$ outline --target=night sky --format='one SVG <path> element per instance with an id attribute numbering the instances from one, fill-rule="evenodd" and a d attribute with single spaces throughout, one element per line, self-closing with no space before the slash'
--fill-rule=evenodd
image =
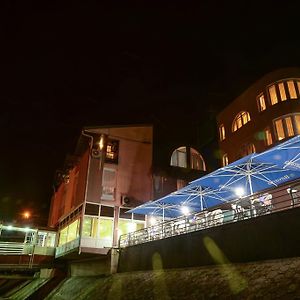
<path id="1" fill-rule="evenodd" d="M 205 119 L 208 112 L 216 113 L 264 74 L 281 67 L 300 67 L 300 36 L 299 23 L 300 5 L 295 1 L 273 2 L 264 1 L 264 7 L 251 1 L 241 1 L 239 5 L 224 1 L 145 1 L 114 3 L 113 7 L 101 6 L 94 3 L 64 5 L 49 1 L 41 7 L 29 1 L 1 1 L 0 16 L 1 51 L 0 116 L 1 131 L 0 164 L 0 220 L 10 221 L 18 219 L 23 209 L 31 209 L 36 222 L 45 224 L 50 202 L 54 172 L 63 165 L 66 154 L 73 151 L 82 126 L 159 121 L 165 123 Z"/>

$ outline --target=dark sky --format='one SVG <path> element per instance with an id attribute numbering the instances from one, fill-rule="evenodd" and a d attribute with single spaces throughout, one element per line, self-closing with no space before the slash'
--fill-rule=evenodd
<path id="1" fill-rule="evenodd" d="M 0 115 L 1 132 L 0 163 L 0 220 L 13 220 L 25 208 L 31 209 L 39 221 L 44 220 L 48 211 L 54 171 L 62 165 L 66 154 L 72 151 L 81 127 L 85 125 L 122 123 L 147 122 L 152 120 L 184 122 L 193 119 L 204 119 L 208 111 L 217 112 L 256 80 L 268 72 L 281 67 L 300 66 L 300 54 L 299 7 L 296 0 L 279 3 L 262 1 L 264 6 L 251 1 L 243 1 L 239 4 L 232 4 L 227 1 L 145 1 L 113 3 L 113 7 L 102 6 L 93 2 L 83 4 L 62 5 L 62 1 L 43 1 L 42 7 L 27 1 L 1 1 L 0 17 L 1 43 L 0 70 L 1 74 L 0 93 L 1 106 Z"/>

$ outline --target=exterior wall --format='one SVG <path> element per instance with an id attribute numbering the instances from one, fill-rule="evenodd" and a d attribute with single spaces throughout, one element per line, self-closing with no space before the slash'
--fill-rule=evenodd
<path id="1" fill-rule="evenodd" d="M 118 238 L 118 228 L 119 208 L 123 206 L 122 199 L 125 195 L 130 198 L 130 203 L 124 206 L 127 208 L 132 207 L 152 199 L 152 176 L 151 172 L 152 162 L 152 126 L 134 127 L 128 127 L 118 128 L 99 128 L 87 129 L 86 132 L 93 137 L 89 140 L 97 145 L 100 136 L 104 134 L 106 138 L 119 141 L 118 158 L 118 163 L 103 162 L 106 154 L 106 149 L 98 156 L 90 155 L 92 144 L 88 145 L 87 141 L 81 141 L 81 155 L 77 162 L 67 173 L 67 181 L 62 181 L 56 191 L 52 201 L 51 210 L 49 218 L 49 225 L 56 226 L 59 224 L 59 231 L 61 231 L 79 218 L 77 233 L 72 231 L 72 237 L 79 236 L 76 240 L 62 239 L 59 245 L 59 255 L 76 248 L 83 252 L 98 253 L 94 248 L 110 247 L 117 244 Z M 108 200 L 102 197 L 103 170 L 108 168 L 115 170 L 115 179 L 114 194 L 112 198 Z M 105 219 L 108 220 L 113 220 L 113 233 L 111 241 L 101 238 L 101 227 L 105 223 L 98 223 Z M 98 227 L 92 237 L 82 235 L 83 231 L 84 221 L 87 218 L 93 222 L 93 230 Z M 114 217 L 102 216 L 101 211 L 103 206 L 108 206 L 114 208 Z M 89 215 L 85 210 L 86 205 L 97 205 L 93 206 L 99 213 Z M 69 228 L 62 233 L 69 235 Z"/>
<path id="2" fill-rule="evenodd" d="M 221 124 L 223 124 L 225 128 L 226 136 L 225 140 L 219 142 L 219 146 L 223 153 L 228 153 L 229 162 L 232 162 L 245 155 L 240 152 L 243 146 L 250 143 L 254 143 L 257 152 L 261 152 L 267 149 L 264 136 L 264 130 L 266 127 L 270 127 L 272 131 L 273 145 L 276 141 L 273 126 L 273 120 L 281 116 L 292 113 L 300 112 L 300 97 L 298 93 L 298 99 L 289 99 L 286 101 L 280 102 L 274 105 L 270 105 L 270 99 L 267 87 L 273 83 L 282 80 L 300 78 L 300 69 L 294 68 L 287 69 L 282 69 L 268 74 L 255 83 L 247 90 L 230 104 L 218 115 L 217 119 L 218 129 Z M 242 111 L 248 111 L 252 120 L 234 132 L 232 132 L 232 126 L 235 116 Z M 258 108 L 257 97 L 261 92 L 264 92 L 267 107 L 265 111 L 259 112 Z"/>
<path id="3" fill-rule="evenodd" d="M 118 272 L 128 272 L 142 270 L 152 270 L 155 257 L 159 256 L 161 259 L 161 266 L 165 269 L 195 267 L 206 265 L 212 265 L 218 263 L 236 263 L 293 257 L 300 256 L 300 237 L 296 230 L 300 225 L 300 207 L 276 213 L 228 224 L 190 233 L 137 245 L 121 249 Z"/>

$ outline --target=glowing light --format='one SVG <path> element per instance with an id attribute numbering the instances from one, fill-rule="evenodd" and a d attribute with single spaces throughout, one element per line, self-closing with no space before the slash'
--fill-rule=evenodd
<path id="1" fill-rule="evenodd" d="M 7 228 L 8 230 L 12 230 L 13 226 L 12 225 L 8 225 Z"/>
<path id="2" fill-rule="evenodd" d="M 239 187 L 235 189 L 235 194 L 239 197 L 243 197 L 241 196 L 245 195 L 245 190 L 241 187 Z"/>
<path id="3" fill-rule="evenodd" d="M 23 212 L 22 216 L 23 214 L 23 218 L 28 219 L 29 219 L 31 215 L 30 212 L 26 211 L 24 212 Z"/>
<path id="4" fill-rule="evenodd" d="M 25 229 L 26 232 L 30 231 L 30 229 L 31 228 L 27 227 Z"/>
<path id="5" fill-rule="evenodd" d="M 136 224 L 134 223 L 128 223 L 127 226 L 128 232 L 134 232 L 136 229 Z"/>
<path id="6" fill-rule="evenodd" d="M 150 221 L 150 225 L 152 226 L 156 224 L 157 222 L 157 220 L 153 217 L 151 217 L 149 221 Z"/>
<path id="7" fill-rule="evenodd" d="M 183 206 L 182 205 L 181 210 L 184 215 L 188 215 L 189 213 L 190 212 L 188 207 L 187 206 Z"/>
<path id="8" fill-rule="evenodd" d="M 102 135 L 99 142 L 99 149 L 102 150 L 104 146 L 104 139 Z"/>

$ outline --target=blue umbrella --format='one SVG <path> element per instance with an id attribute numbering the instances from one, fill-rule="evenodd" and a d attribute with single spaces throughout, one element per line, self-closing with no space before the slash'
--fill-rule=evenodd
<path id="1" fill-rule="evenodd" d="M 175 218 L 180 216 L 184 214 L 181 210 L 181 207 L 178 205 L 166 203 L 159 199 L 157 200 L 148 202 L 144 204 L 130 210 L 126 213 L 133 213 L 145 215 L 150 215 L 161 216 L 164 222 L 165 217 L 166 218 Z"/>
<path id="2" fill-rule="evenodd" d="M 300 177 L 300 172 L 292 170 L 280 168 L 277 165 L 259 160 L 257 154 L 251 154 L 225 167 L 219 169 L 205 176 L 190 183 L 190 187 L 199 186 L 208 186 L 214 189 L 222 191 L 222 190 L 230 192 L 231 194 L 230 198 L 233 199 L 237 197 L 236 193 L 238 189 L 242 189 L 245 196 L 246 195 L 252 195 L 253 193 L 267 189 L 271 187 L 277 187 L 277 186 Z"/>
<path id="3" fill-rule="evenodd" d="M 257 159 L 267 162 L 273 163 L 283 168 L 300 171 L 300 135 L 292 138 L 260 154 L 257 154 Z"/>
<path id="4" fill-rule="evenodd" d="M 228 202 L 228 198 L 230 197 L 230 193 L 226 191 L 222 191 L 203 186 L 191 186 L 189 185 L 164 197 L 160 199 L 163 202 L 172 204 L 176 204 L 181 206 L 186 206 L 193 211 L 196 212 Z"/>

